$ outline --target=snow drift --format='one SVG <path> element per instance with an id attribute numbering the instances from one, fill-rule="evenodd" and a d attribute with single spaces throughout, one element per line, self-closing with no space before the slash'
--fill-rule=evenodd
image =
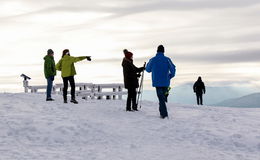
<path id="1" fill-rule="evenodd" d="M 80 100 L 78 105 L 69 103 L 64 105 L 62 102 L 62 97 L 58 95 L 54 96 L 55 102 L 46 102 L 44 94 L 10 94 L 0 94 L 0 160 L 26 160 L 31 159 L 44 160 L 48 159 L 63 160 L 69 159 L 78 160 L 179 160 L 260 160 L 260 108 L 250 108 L 244 109 L 234 108 L 202 107 L 172 104 L 168 104 L 169 113 L 170 119 L 160 119 L 158 113 L 158 104 L 153 102 L 144 101 L 140 112 L 125 112 L 125 101 L 112 100 L 110 101 L 91 100 L 91 101 Z"/>

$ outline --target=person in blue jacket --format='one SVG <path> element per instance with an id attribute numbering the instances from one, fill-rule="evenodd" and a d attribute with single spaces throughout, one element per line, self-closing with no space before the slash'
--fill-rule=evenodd
<path id="1" fill-rule="evenodd" d="M 159 105 L 160 117 L 163 119 L 169 116 L 168 115 L 166 104 L 167 100 L 168 89 L 170 85 L 170 81 L 175 75 L 175 70 L 176 72 L 175 66 L 172 62 L 170 58 L 166 57 L 164 54 L 164 47 L 163 45 L 159 45 L 157 49 L 157 53 L 156 56 L 150 59 L 146 67 L 146 71 L 149 73 L 152 72 L 152 83 L 153 87 L 156 87 L 157 96 L 159 100 Z"/>

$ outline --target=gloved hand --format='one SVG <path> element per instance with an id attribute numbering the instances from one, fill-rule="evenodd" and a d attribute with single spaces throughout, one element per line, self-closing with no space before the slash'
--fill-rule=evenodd
<path id="1" fill-rule="evenodd" d="M 137 77 L 141 77 L 141 74 L 139 73 L 138 72 Z"/>
<path id="2" fill-rule="evenodd" d="M 86 59 L 89 61 L 91 61 L 91 56 L 86 56 Z"/>

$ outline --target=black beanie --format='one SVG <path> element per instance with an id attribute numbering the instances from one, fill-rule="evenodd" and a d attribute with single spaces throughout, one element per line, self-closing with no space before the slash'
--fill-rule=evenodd
<path id="1" fill-rule="evenodd" d="M 157 49 L 157 52 L 161 52 L 164 53 L 164 46 L 163 45 L 159 45 Z"/>
<path id="2" fill-rule="evenodd" d="M 49 55 L 54 53 L 52 49 L 48 49 L 47 54 Z"/>
<path id="3" fill-rule="evenodd" d="M 129 51 L 126 49 L 123 50 L 124 54 L 127 54 Z"/>

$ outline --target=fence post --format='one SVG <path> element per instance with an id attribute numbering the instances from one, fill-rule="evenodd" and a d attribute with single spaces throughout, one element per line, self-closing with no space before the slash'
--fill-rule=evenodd
<path id="1" fill-rule="evenodd" d="M 102 87 L 100 86 L 98 86 L 98 93 L 101 93 L 102 91 Z M 98 99 L 102 99 L 102 96 L 98 96 Z"/>
<path id="2" fill-rule="evenodd" d="M 116 92 L 117 92 L 116 88 L 113 88 L 113 92 L 115 93 L 113 96 L 114 101 L 116 98 Z"/>
<path id="3" fill-rule="evenodd" d="M 28 81 L 26 80 L 23 81 L 24 92 L 27 93 L 28 93 Z"/>
<path id="4" fill-rule="evenodd" d="M 53 93 L 56 94 L 56 86 L 54 85 L 52 89 Z"/>
<path id="5" fill-rule="evenodd" d="M 95 99 L 94 92 L 95 94 L 95 86 L 94 83 L 91 87 L 91 99 Z"/>
<path id="6" fill-rule="evenodd" d="M 122 86 L 119 86 L 118 88 L 118 92 L 121 93 L 122 91 Z M 120 99 L 118 100 L 122 100 L 122 94 L 119 94 L 118 98 Z"/>

